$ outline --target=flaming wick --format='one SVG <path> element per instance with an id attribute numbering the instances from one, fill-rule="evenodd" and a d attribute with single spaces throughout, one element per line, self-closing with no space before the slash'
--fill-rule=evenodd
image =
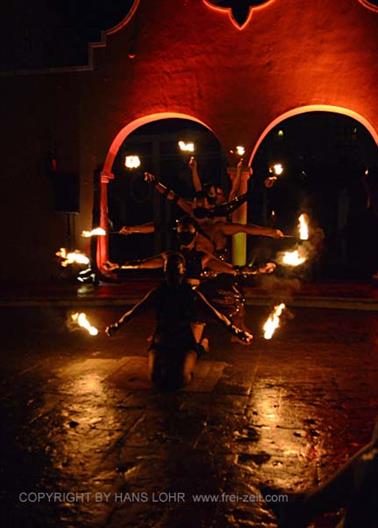
<path id="1" fill-rule="evenodd" d="M 127 155 L 125 158 L 125 167 L 129 169 L 135 169 L 141 166 L 141 161 L 138 155 Z"/>
<path id="2" fill-rule="evenodd" d="M 62 259 L 61 266 L 66 267 L 74 263 L 80 264 L 84 264 L 88 265 L 90 263 L 90 259 L 84 254 L 77 250 L 67 253 L 67 250 L 65 248 L 61 248 L 54 254 Z"/>
<path id="3" fill-rule="evenodd" d="M 106 235 L 106 231 L 102 228 L 100 226 L 89 231 L 87 230 L 83 230 L 81 234 L 81 236 L 85 238 L 89 238 L 93 236 L 104 236 Z"/>
<path id="4" fill-rule="evenodd" d="M 302 264 L 306 261 L 306 257 L 302 254 L 300 253 L 300 249 L 296 249 L 296 250 L 284 252 L 281 258 L 281 262 L 285 265 L 294 267 L 298 266 Z"/>
<path id="5" fill-rule="evenodd" d="M 181 151 L 184 152 L 191 152 L 193 153 L 195 149 L 194 143 L 192 142 L 185 143 L 184 141 L 180 140 L 178 143 L 178 145 Z"/>
<path id="6" fill-rule="evenodd" d="M 275 176 L 279 176 L 283 174 L 284 170 L 284 168 L 282 164 L 280 163 L 275 163 L 269 168 L 269 172 L 274 174 Z"/>
<path id="7" fill-rule="evenodd" d="M 280 325 L 280 321 L 279 319 L 283 311 L 286 307 L 284 303 L 275 306 L 271 314 L 270 314 L 263 327 L 264 333 L 264 337 L 267 341 L 271 339 L 275 331 Z"/>
<path id="8" fill-rule="evenodd" d="M 98 335 L 98 329 L 90 324 L 85 313 L 75 313 L 71 315 L 71 317 L 72 321 L 78 325 L 78 326 L 83 328 L 86 329 L 91 336 L 95 336 Z"/>
<path id="9" fill-rule="evenodd" d="M 301 240 L 308 240 L 309 238 L 309 218 L 307 214 L 303 213 L 299 216 L 298 221 L 298 226 L 299 236 Z"/>

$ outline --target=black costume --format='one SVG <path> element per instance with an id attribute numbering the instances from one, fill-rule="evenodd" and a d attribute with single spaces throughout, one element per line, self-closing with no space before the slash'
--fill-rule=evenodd
<path id="1" fill-rule="evenodd" d="M 195 363 L 195 357 L 199 355 L 202 348 L 195 340 L 191 325 L 197 317 L 197 311 L 201 308 L 214 318 L 223 324 L 230 332 L 241 340 L 248 344 L 252 341 L 252 335 L 233 325 L 232 321 L 223 315 L 208 301 L 204 295 L 183 281 L 183 277 L 185 270 L 185 259 L 180 253 L 172 253 L 167 256 L 164 266 L 166 278 L 162 284 L 148 293 L 143 299 L 121 317 L 119 321 L 106 329 L 107 334 L 111 335 L 122 325 L 141 312 L 148 305 L 153 307 L 155 312 L 156 327 L 150 347 L 150 354 L 152 358 L 151 378 L 154 383 L 163 388 L 177 388 L 188 382 L 188 374 L 185 370 L 188 358 Z"/>

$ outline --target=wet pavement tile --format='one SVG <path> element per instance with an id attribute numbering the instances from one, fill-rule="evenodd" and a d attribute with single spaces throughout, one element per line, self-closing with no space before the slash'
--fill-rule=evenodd
<path id="1" fill-rule="evenodd" d="M 378 315 L 373 313 L 307 309 L 298 311 L 269 342 L 261 337 L 260 323 L 265 313 L 265 308 L 254 308 L 250 323 L 255 335 L 255 344 L 248 348 L 232 343 L 224 332 L 209 325 L 211 350 L 205 359 L 209 367 L 196 369 L 199 377 L 193 389 L 174 393 L 160 393 L 144 383 L 139 389 L 122 382 L 135 362 L 143 369 L 147 338 L 153 325 L 147 317 L 113 340 L 102 335 L 92 338 L 80 332 L 70 333 L 65 326 L 66 312 L 50 308 L 46 311 L 18 310 L 3 312 L 2 324 L 4 332 L 3 367 L 0 377 L 1 459 L 1 526 L 27 528 L 114 527 L 189 528 L 207 527 L 222 528 L 260 527 L 275 528 L 276 522 L 260 492 L 264 485 L 288 491 L 304 490 L 323 482 L 369 439 L 378 407 Z M 119 310 L 92 310 L 90 315 L 102 328 L 115 319 Z M 336 512 L 318 518 L 313 526 L 328 528 L 335 526 L 338 517 Z M 18 317 L 23 332 L 13 330 Z"/>

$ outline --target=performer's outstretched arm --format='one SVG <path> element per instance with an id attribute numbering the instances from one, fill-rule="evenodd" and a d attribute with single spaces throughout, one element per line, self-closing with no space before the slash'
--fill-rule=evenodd
<path id="1" fill-rule="evenodd" d="M 245 233 L 249 235 L 254 235 L 265 236 L 273 238 L 282 238 L 284 235 L 281 230 L 268 227 L 251 224 L 229 223 L 220 223 L 217 227 L 224 235 L 233 235 L 239 233 Z"/>
<path id="2" fill-rule="evenodd" d="M 117 322 L 110 325 L 105 330 L 107 335 L 110 336 L 114 334 L 118 329 L 129 321 L 136 316 L 143 312 L 152 302 L 155 296 L 156 292 L 156 288 L 149 291 L 141 301 L 140 301 L 129 310 L 123 314 Z"/>
<path id="3" fill-rule="evenodd" d="M 203 269 L 207 268 L 218 273 L 224 273 L 233 275 L 237 275 L 237 272 L 234 267 L 230 264 L 216 257 L 214 254 L 206 252 L 203 256 L 201 262 Z"/>
<path id="4" fill-rule="evenodd" d="M 246 344 L 251 344 L 253 339 L 253 335 L 248 332 L 241 329 L 232 323 L 232 321 L 216 309 L 200 291 L 195 290 L 195 294 L 197 295 L 200 300 L 202 304 L 210 315 L 219 322 L 231 333 Z"/>
<path id="5" fill-rule="evenodd" d="M 192 156 L 189 161 L 189 166 L 191 170 L 192 174 L 192 181 L 194 189 L 196 193 L 200 192 L 203 190 L 201 181 L 199 176 L 197 163 L 196 159 Z"/>
<path id="6" fill-rule="evenodd" d="M 121 264 L 115 263 L 108 261 L 104 263 L 104 267 L 106 271 L 112 271 L 122 269 L 159 269 L 163 267 L 166 256 L 167 254 L 163 253 L 158 255 L 141 260 L 128 261 Z"/>
<path id="7" fill-rule="evenodd" d="M 232 200 L 216 206 L 210 208 L 200 207 L 195 208 L 194 211 L 195 215 L 199 218 L 210 218 L 223 217 L 233 213 L 236 210 L 244 203 L 248 200 L 248 192 L 238 196 Z"/>
<path id="8" fill-rule="evenodd" d="M 178 195 L 171 189 L 168 188 L 160 182 L 157 179 L 155 175 L 146 172 L 144 175 L 147 182 L 153 183 L 156 190 L 167 198 L 167 200 L 172 201 L 175 203 L 188 214 L 191 214 L 193 210 L 193 207 L 191 203 L 185 200 Z"/>
<path id="9" fill-rule="evenodd" d="M 155 230 L 155 226 L 153 222 L 149 222 L 144 224 L 131 226 L 124 226 L 119 230 L 119 234 L 125 235 L 136 234 L 149 234 L 154 232 Z"/>
<path id="10" fill-rule="evenodd" d="M 241 177 L 243 162 L 243 158 L 241 158 L 237 165 L 237 169 L 236 172 L 235 177 L 231 179 L 232 183 L 231 189 L 228 197 L 228 201 L 231 201 L 237 197 L 239 193 L 241 181 Z"/>

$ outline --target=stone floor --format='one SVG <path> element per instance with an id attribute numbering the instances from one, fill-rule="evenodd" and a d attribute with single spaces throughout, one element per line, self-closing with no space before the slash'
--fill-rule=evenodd
<path id="1" fill-rule="evenodd" d="M 103 335 L 91 337 L 81 331 L 68 331 L 66 309 L 50 307 L 29 309 L 1 309 L 1 325 L 3 340 L 0 381 L 1 443 L 1 527 L 82 527 L 127 528 L 276 527 L 275 519 L 261 498 L 260 486 L 266 484 L 286 490 L 304 489 L 321 483 L 369 439 L 378 407 L 378 313 L 295 308 L 270 342 L 262 339 L 260 327 L 267 314 L 266 307 L 249 307 L 250 324 L 255 334 L 255 343 L 250 348 L 231 343 L 224 330 L 212 325 L 208 328 L 211 344 L 210 354 L 198 366 L 194 386 L 178 393 L 162 394 L 150 389 L 144 370 L 146 339 L 152 328 L 150 316 L 143 316 L 110 339 Z M 87 309 L 89 319 L 101 329 L 121 314 L 119 310 Z M 337 515 L 329 514 L 317 520 L 313 526 L 328 528 L 336 525 Z"/>

